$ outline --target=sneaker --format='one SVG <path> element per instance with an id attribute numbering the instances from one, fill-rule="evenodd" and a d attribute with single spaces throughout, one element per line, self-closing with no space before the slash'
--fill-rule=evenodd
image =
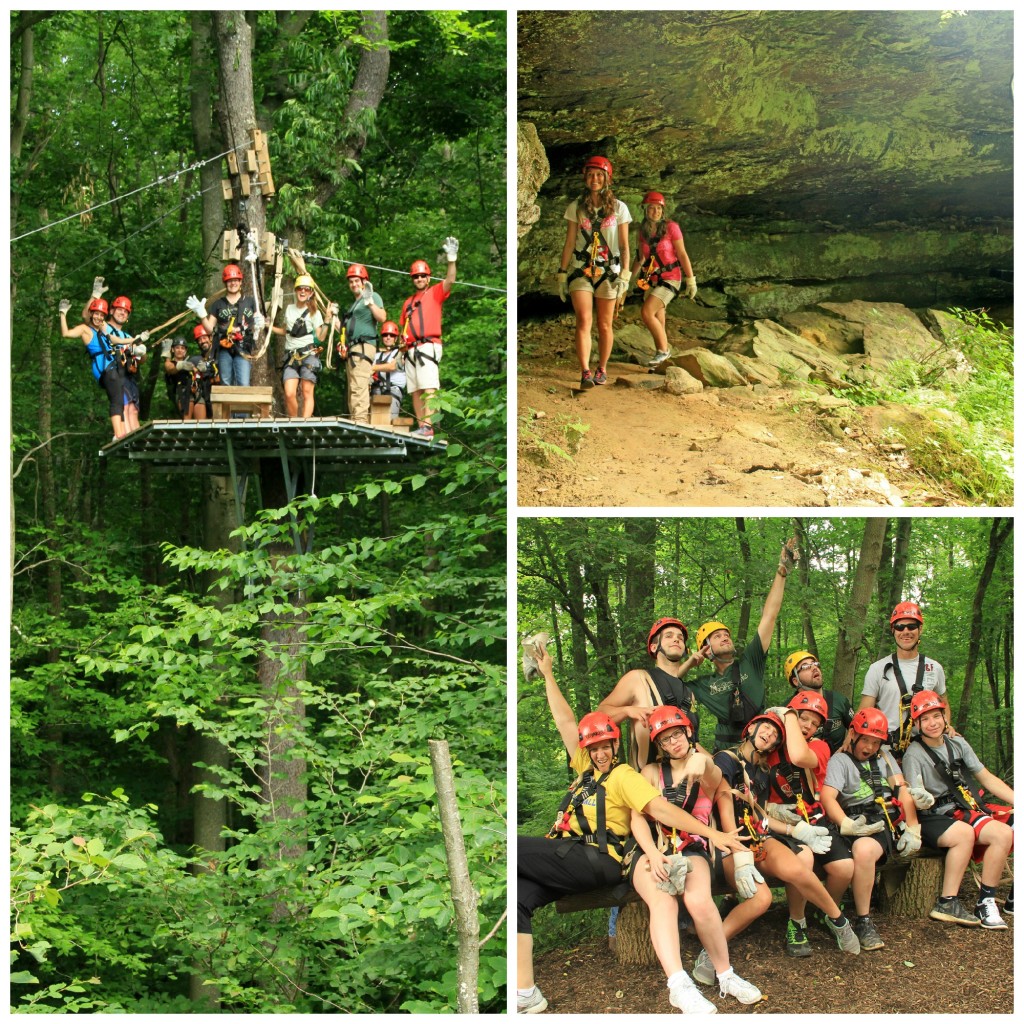
<path id="1" fill-rule="evenodd" d="M 426 439 L 432 439 L 434 436 L 434 431 L 431 425 L 423 424 L 412 432 L 410 436 Z"/>
<path id="2" fill-rule="evenodd" d="M 593 387 L 595 383 L 594 378 L 590 370 L 585 370 L 582 372 L 580 384 L 581 389 L 588 389 Z"/>
<path id="3" fill-rule="evenodd" d="M 979 920 L 982 928 L 992 930 L 1006 929 L 1007 925 L 1000 915 L 995 902 L 994 898 L 990 897 L 979 901 L 975 908 L 975 913 Z"/>
<path id="4" fill-rule="evenodd" d="M 714 1003 L 704 997 L 688 979 L 683 982 L 674 986 L 669 993 L 670 1003 L 684 1013 L 701 1013 L 708 1014 L 717 1013 L 717 1008 Z"/>
<path id="5" fill-rule="evenodd" d="M 870 951 L 883 948 L 885 944 L 869 916 L 855 918 L 853 925 L 853 929 L 859 941 L 861 951 Z"/>
<path id="6" fill-rule="evenodd" d="M 732 996 L 744 1005 L 749 1005 L 762 1000 L 762 993 L 755 985 L 743 979 L 732 970 L 729 974 L 719 980 L 721 997 Z"/>
<path id="7" fill-rule="evenodd" d="M 789 919 L 786 932 L 785 949 L 786 954 L 791 957 L 808 957 L 812 955 L 806 930 L 799 925 L 796 921 Z"/>
<path id="8" fill-rule="evenodd" d="M 594 374 L 594 384 L 599 385 L 605 385 L 607 382 L 607 375 L 605 369 L 598 368 Z"/>
<path id="9" fill-rule="evenodd" d="M 706 985 L 712 984 L 716 978 L 716 973 L 707 951 L 702 948 L 695 961 L 692 973 L 695 980 L 701 984 Z"/>
<path id="10" fill-rule="evenodd" d="M 660 365 L 671 357 L 671 352 L 668 350 L 663 352 L 656 352 L 653 358 L 647 362 L 647 367 L 656 367 Z"/>
<path id="11" fill-rule="evenodd" d="M 827 928 L 835 938 L 841 951 L 858 955 L 861 949 L 860 942 L 848 917 L 842 926 L 837 926 L 826 914 L 824 920 Z"/>
<path id="12" fill-rule="evenodd" d="M 968 926 L 977 926 L 981 924 L 978 916 L 967 911 L 956 897 L 946 900 L 938 898 L 928 916 L 936 920 Z"/>
<path id="13" fill-rule="evenodd" d="M 517 1013 L 542 1013 L 547 1007 L 547 1001 L 540 991 L 539 987 L 534 986 L 532 995 L 525 997 L 517 994 Z"/>
<path id="14" fill-rule="evenodd" d="M 1004 902 L 1003 909 L 1003 914 L 1013 915 L 1014 911 L 1014 898 L 1012 886 L 1010 892 Z"/>

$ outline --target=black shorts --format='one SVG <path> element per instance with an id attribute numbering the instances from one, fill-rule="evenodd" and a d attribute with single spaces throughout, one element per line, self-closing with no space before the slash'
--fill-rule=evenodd
<path id="1" fill-rule="evenodd" d="M 932 849 L 940 849 L 938 841 L 945 832 L 955 823 L 955 819 L 950 815 L 941 813 L 925 812 L 918 811 L 918 818 L 921 830 L 922 845 Z"/>
<path id="2" fill-rule="evenodd" d="M 96 383 L 106 392 L 109 400 L 109 415 L 123 418 L 124 408 L 125 383 L 121 367 L 116 362 L 110 364 L 101 374 Z"/>

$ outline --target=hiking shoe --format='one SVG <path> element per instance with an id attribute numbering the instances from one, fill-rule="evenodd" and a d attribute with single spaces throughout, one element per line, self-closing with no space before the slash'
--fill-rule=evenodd
<path id="1" fill-rule="evenodd" d="M 982 924 L 977 914 L 973 914 L 966 910 L 957 898 L 945 900 L 938 898 L 928 916 L 936 920 L 968 926 L 976 926 Z"/>
<path id="2" fill-rule="evenodd" d="M 854 931 L 853 926 L 848 918 L 842 926 L 838 926 L 825 914 L 824 919 L 826 927 L 837 941 L 838 946 L 841 951 L 858 955 L 861 949 L 861 945 L 857 935 Z"/>
<path id="3" fill-rule="evenodd" d="M 663 352 L 656 352 L 653 358 L 647 362 L 647 366 L 653 368 L 660 365 L 671 357 L 671 352 L 668 350 Z"/>
<path id="4" fill-rule="evenodd" d="M 721 997 L 732 996 L 745 1006 L 761 1001 L 762 993 L 756 986 L 737 975 L 733 969 L 730 973 L 719 980 Z"/>
<path id="5" fill-rule="evenodd" d="M 423 424 L 415 430 L 411 432 L 411 436 L 426 439 L 433 439 L 434 433 L 433 427 L 427 424 Z"/>
<path id="6" fill-rule="evenodd" d="M 701 984 L 706 985 L 712 984 L 716 978 L 716 973 L 707 951 L 702 948 L 695 961 L 692 973 L 694 979 Z"/>
<path id="7" fill-rule="evenodd" d="M 856 918 L 853 924 L 853 929 L 858 940 L 862 951 L 870 951 L 883 948 L 885 944 L 869 916 Z"/>
<path id="8" fill-rule="evenodd" d="M 717 1008 L 714 1003 L 704 997 L 688 978 L 672 988 L 669 993 L 670 1003 L 684 1013 L 701 1013 L 708 1014 L 717 1013 Z"/>
<path id="9" fill-rule="evenodd" d="M 808 957 L 812 955 L 806 930 L 799 925 L 796 921 L 789 919 L 786 932 L 785 947 L 786 956 L 795 957 Z"/>
<path id="10" fill-rule="evenodd" d="M 547 1001 L 540 991 L 539 987 L 534 986 L 532 995 L 525 997 L 517 994 L 517 1013 L 542 1013 L 547 1007 Z"/>
<path id="11" fill-rule="evenodd" d="M 994 898 L 990 897 L 979 901 L 975 908 L 975 913 L 980 923 L 982 928 L 992 930 L 1006 929 L 1007 925 L 1000 915 L 995 902 Z"/>
<path id="12" fill-rule="evenodd" d="M 607 382 L 607 375 L 605 369 L 598 368 L 594 374 L 594 384 L 599 385 L 605 385 Z"/>
<path id="13" fill-rule="evenodd" d="M 590 370 L 584 370 L 581 375 L 580 385 L 581 389 L 589 389 L 593 387 L 595 383 L 593 375 Z"/>

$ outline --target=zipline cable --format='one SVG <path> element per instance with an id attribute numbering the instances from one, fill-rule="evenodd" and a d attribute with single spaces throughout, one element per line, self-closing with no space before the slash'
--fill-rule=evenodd
<path id="1" fill-rule="evenodd" d="M 299 256 L 350 265 L 356 262 L 309 252 L 298 250 Z M 401 270 L 361 262 L 362 266 L 401 276 L 408 277 L 408 272 Z M 504 294 L 508 293 L 506 289 L 474 283 L 459 281 L 458 284 L 463 287 L 471 287 L 486 290 L 496 291 Z M 431 280 L 444 280 L 440 277 L 432 277 Z"/>

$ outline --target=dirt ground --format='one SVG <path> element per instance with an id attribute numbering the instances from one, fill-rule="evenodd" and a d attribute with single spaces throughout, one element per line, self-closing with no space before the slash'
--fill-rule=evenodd
<path id="1" fill-rule="evenodd" d="M 1013 917 L 1007 916 L 1007 931 L 986 931 L 927 920 L 891 920 L 873 910 L 872 917 L 886 944 L 883 949 L 854 956 L 842 954 L 822 928 L 810 922 L 811 958 L 787 958 L 782 947 L 787 916 L 784 907 L 775 907 L 730 943 L 731 961 L 738 974 L 760 987 L 763 1001 L 748 1007 L 718 995 L 717 985 L 701 987 L 703 994 L 717 1005 L 720 1013 L 916 1013 L 1005 1014 L 1013 1013 Z M 550 951 L 537 957 L 534 978 L 548 1001 L 548 1013 L 674 1013 L 660 968 L 619 964 L 604 940 L 591 940 L 573 949 Z M 689 970 L 700 946 L 691 932 L 683 940 L 683 964 Z"/>
<path id="2" fill-rule="evenodd" d="M 607 386 L 580 391 L 570 328 L 556 319 L 519 324 L 518 397 L 518 504 L 523 507 L 750 506 L 834 507 L 839 506 L 948 506 L 964 504 L 954 493 L 937 485 L 914 468 L 904 450 L 857 409 L 830 405 L 822 390 L 797 383 L 774 389 L 706 389 L 702 394 L 681 396 L 623 385 L 650 376 L 646 366 L 609 362 Z"/>

